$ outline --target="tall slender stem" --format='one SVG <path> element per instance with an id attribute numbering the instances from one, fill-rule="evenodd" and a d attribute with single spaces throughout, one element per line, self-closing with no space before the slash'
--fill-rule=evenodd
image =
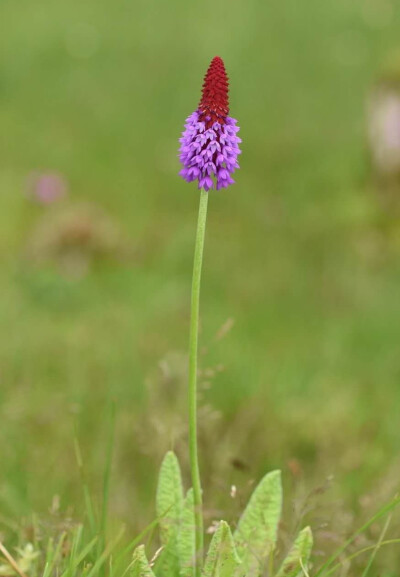
<path id="1" fill-rule="evenodd" d="M 203 554 L 204 539 L 203 526 L 202 495 L 198 455 L 197 430 L 197 367 L 198 345 L 199 313 L 199 303 L 202 265 L 208 200 L 208 193 L 202 189 L 200 193 L 200 200 L 194 258 L 194 262 L 192 282 L 190 335 L 189 350 L 189 441 L 191 472 L 194 498 L 195 520 L 196 550 L 196 577 L 200 576 Z"/>

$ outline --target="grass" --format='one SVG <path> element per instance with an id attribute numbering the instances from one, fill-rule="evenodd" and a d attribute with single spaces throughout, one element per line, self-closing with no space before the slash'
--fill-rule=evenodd
<path id="1" fill-rule="evenodd" d="M 154 532 L 167 512 L 155 519 L 134 538 L 127 538 L 126 528 L 122 526 L 110 537 L 103 533 L 105 523 L 103 512 L 107 505 L 108 471 L 111 463 L 107 461 L 104 483 L 104 501 L 101 509 L 95 511 L 92 506 L 91 496 L 84 481 L 83 489 L 88 498 L 86 511 L 88 523 L 84 524 L 63 515 L 55 502 L 46 520 L 34 517 L 24 526 L 9 527 L 14 535 L 14 555 L 0 542 L 0 551 L 3 561 L 0 565 L 0 573 L 4 576 L 11 576 L 17 574 L 21 577 L 28 575 L 48 577 L 54 574 L 63 576 L 86 575 L 91 577 L 108 574 L 122 577 L 132 570 L 132 551 L 141 543 L 147 543 L 146 550 L 155 552 L 150 559 L 151 566 L 157 567 L 157 560 L 165 546 L 157 549 Z M 316 577 L 328 577 L 332 575 L 349 575 L 349 569 L 362 571 L 362 577 L 366 577 L 382 547 L 396 546 L 400 543 L 400 539 L 384 539 L 396 509 L 400 503 L 400 498 L 396 497 L 383 506 L 342 544 L 334 549 L 331 555 L 320 564 L 315 554 L 311 573 Z M 378 522 L 383 523 L 378 540 L 372 545 L 361 547 L 359 540 L 372 525 L 378 526 Z M 282 556 L 286 555 L 284 542 L 279 542 L 277 549 L 271 552 L 268 564 L 273 575 L 280 564 Z M 304 575 L 308 575 L 307 568 L 300 562 Z M 276 471 L 274 479 L 280 479 L 280 472 Z M 350 547 L 355 544 L 358 548 L 351 553 Z M 267 526 L 272 520 L 263 519 Z M 387 577 L 391 576 L 391 572 L 383 574 Z M 356 564 L 360 557 L 362 565 Z"/>
<path id="2" fill-rule="evenodd" d="M 203 369 L 225 364 L 225 371 L 217 371 L 212 388 L 204 393 L 204 405 L 219 413 L 215 420 L 203 422 L 202 459 L 210 466 L 206 474 L 207 503 L 229 502 L 229 478 L 246 495 L 248 480 L 281 466 L 294 496 L 319 485 L 327 475 L 335 474 L 331 499 L 340 502 L 340 526 L 347 530 L 397 491 L 399 429 L 399 362 L 395 344 L 400 340 L 398 224 L 384 213 L 372 189 L 365 147 L 365 98 L 388 53 L 398 48 L 400 9 L 394 1 L 308 2 L 301 6 L 296 0 L 245 3 L 204 1 L 201 8 L 179 0 L 168 3 L 3 1 L 0 7 L 0 120 L 4 138 L 0 141 L 0 511 L 7 520 L 47 510 L 55 493 L 61 497 L 62 509 L 73 508 L 79 518 L 83 507 L 78 473 L 75 464 L 72 423 L 76 420 L 94 499 L 100 502 L 108 408 L 115 401 L 117 417 L 111 519 L 124 519 L 133 535 L 151 521 L 154 486 L 149 480 L 164 450 L 182 442 L 174 409 L 180 405 L 169 386 L 183 387 L 179 352 L 185 350 L 189 323 L 190 274 L 198 195 L 177 178 L 177 138 L 184 119 L 198 101 L 199 80 L 211 57 L 219 52 L 225 59 L 231 79 L 231 114 L 239 118 L 244 146 L 238 182 L 229 192 L 211 197 L 207 245 L 207 279 L 202 288 L 202 345 L 209 348 L 203 356 Z M 36 264 L 28 259 L 39 223 L 54 218 L 55 209 L 35 207 L 25 198 L 26 181 L 32 170 L 56 170 L 70 183 L 68 204 L 84 201 L 98 205 L 121 232 L 129 258 L 91 258 L 87 274 L 76 276 L 60 270 L 57 263 Z M 226 320 L 234 316 L 235 325 L 224 340 L 213 340 Z M 290 473 L 294 460 L 301 468 L 300 479 Z M 167 394 L 150 392 L 163 384 L 177 404 Z M 330 500 L 321 516 L 332 521 Z M 231 462 L 243 462 L 245 471 L 238 471 Z M 164 358 L 159 374 L 154 368 Z"/>

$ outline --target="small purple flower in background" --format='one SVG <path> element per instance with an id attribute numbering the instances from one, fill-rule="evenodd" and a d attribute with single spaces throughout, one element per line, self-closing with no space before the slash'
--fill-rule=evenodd
<path id="1" fill-rule="evenodd" d="M 215 57 L 212 61 L 205 77 L 201 99 L 198 109 L 187 118 L 184 131 L 180 140 L 180 161 L 184 167 L 179 174 L 188 182 L 197 180 L 199 189 L 209 190 L 213 188 L 219 189 L 225 188 L 234 183 L 232 175 L 239 166 L 237 158 L 241 152 L 238 145 L 242 141 L 237 135 L 239 128 L 235 119 L 229 116 L 228 87 L 228 81 L 223 60 L 219 57 Z"/>
<path id="2" fill-rule="evenodd" d="M 44 205 L 50 204 L 63 198 L 67 195 L 68 189 L 67 183 L 61 174 L 54 173 L 32 173 L 28 180 L 28 194 L 34 201 Z"/>

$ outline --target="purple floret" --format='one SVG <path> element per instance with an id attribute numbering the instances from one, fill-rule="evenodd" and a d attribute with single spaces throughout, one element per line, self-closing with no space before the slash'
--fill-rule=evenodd
<path id="1" fill-rule="evenodd" d="M 180 171 L 180 175 L 188 182 L 198 180 L 198 189 L 203 188 L 207 191 L 213 188 L 219 189 L 227 187 L 235 182 L 231 176 L 238 166 L 237 157 L 241 152 L 238 145 L 242 140 L 237 136 L 239 128 L 235 119 L 228 116 L 224 119 L 224 125 L 216 121 L 210 128 L 206 129 L 207 118 L 203 121 L 199 121 L 200 112 L 196 111 L 186 119 L 185 129 L 180 140 L 180 160 L 184 168 Z"/>

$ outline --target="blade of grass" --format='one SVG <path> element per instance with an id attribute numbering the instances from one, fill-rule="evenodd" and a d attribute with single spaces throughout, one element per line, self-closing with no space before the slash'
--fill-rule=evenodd
<path id="1" fill-rule="evenodd" d="M 79 548 L 83 534 L 83 525 L 78 525 L 74 531 L 72 535 L 72 541 L 71 546 L 70 553 L 67 560 L 68 564 L 67 568 L 61 573 L 62 577 L 70 577 L 75 569 L 76 557 L 77 557 Z"/>
<path id="2" fill-rule="evenodd" d="M 71 548 L 70 556 L 70 560 L 71 564 L 74 563 L 76 556 L 78 552 L 82 537 L 83 533 L 83 525 L 79 525 L 74 532 Z"/>
<path id="3" fill-rule="evenodd" d="M 111 405 L 108 434 L 108 438 L 106 456 L 106 460 L 103 481 L 103 489 L 102 504 L 99 534 L 100 532 L 100 538 L 98 542 L 98 555 L 104 548 L 106 543 L 107 523 L 107 519 L 109 496 L 111 474 L 113 450 L 114 448 L 115 422 L 115 405 L 114 401 Z"/>
<path id="4" fill-rule="evenodd" d="M 126 577 L 124 576 L 128 573 L 135 562 L 135 559 L 132 559 L 130 563 L 127 566 L 123 573 L 122 573 L 121 577 Z"/>
<path id="5" fill-rule="evenodd" d="M 388 514 L 397 507 L 400 503 L 400 497 L 397 497 L 389 503 L 385 505 L 372 517 L 353 534 L 342 546 L 338 548 L 324 564 L 319 569 L 315 574 L 314 577 L 319 577 L 322 575 L 326 576 L 328 574 L 324 573 L 347 548 L 356 538 L 364 532 L 375 522 L 381 518 Z"/>
<path id="6" fill-rule="evenodd" d="M 341 562 L 338 563 L 327 572 L 323 576 L 326 577 L 331 576 L 334 572 L 343 567 L 343 563 L 349 562 L 353 560 L 359 556 L 370 551 L 372 551 L 376 548 L 376 544 L 364 548 L 358 551 L 347 557 Z M 400 539 L 390 539 L 392 540 L 383 541 L 380 545 L 380 547 L 395 544 L 400 544 Z"/>
<path id="7" fill-rule="evenodd" d="M 143 539 L 153 528 L 157 526 L 159 520 L 155 520 L 150 524 L 132 541 L 126 546 L 116 559 L 114 566 L 114 573 L 119 574 L 120 565 L 123 563 L 125 558 L 141 543 Z"/>
<path id="8" fill-rule="evenodd" d="M 137 546 L 143 542 L 144 538 L 156 528 L 162 518 L 164 518 L 168 513 L 171 507 L 169 507 L 163 514 L 159 516 L 150 523 L 145 528 L 141 533 L 126 546 L 118 556 L 116 560 L 114 571 L 117 574 L 119 574 L 119 565 L 123 562 L 124 558 L 132 552 Z M 125 574 L 126 570 L 122 573 Z"/>
<path id="9" fill-rule="evenodd" d="M 54 554 L 54 539 L 52 538 L 51 537 L 48 541 L 46 549 L 46 565 L 50 564 L 52 561 Z M 44 574 L 45 576 L 45 571 Z"/>
<path id="10" fill-rule="evenodd" d="M 125 526 L 119 532 L 114 540 L 110 542 L 110 543 L 105 549 L 101 555 L 99 556 L 87 575 L 87 577 L 93 577 L 96 575 L 110 555 L 122 537 L 125 531 Z"/>
<path id="11" fill-rule="evenodd" d="M 83 561 L 91 551 L 98 540 L 97 536 L 90 541 L 88 545 L 87 544 L 76 559 L 74 559 L 73 566 L 74 569 L 78 567 Z"/>
<path id="12" fill-rule="evenodd" d="M 40 551 L 41 547 L 40 536 L 40 525 L 37 516 L 33 513 L 31 517 L 32 534 L 32 538 L 31 540 L 35 551 Z M 31 575 L 35 576 L 35 577 L 41 573 L 41 568 L 40 566 L 41 562 L 40 555 L 37 555 L 33 561 L 31 565 Z"/>
<path id="13" fill-rule="evenodd" d="M 85 470 L 84 469 L 82 455 L 79 443 L 76 428 L 76 424 L 75 427 L 74 442 L 77 464 L 82 484 L 83 491 L 84 495 L 85 506 L 88 517 L 89 525 L 92 535 L 97 535 L 96 523 L 92 501 L 88 484 L 86 480 Z"/>
<path id="14" fill-rule="evenodd" d="M 162 515 L 160 515 L 150 523 L 145 528 L 139 535 L 126 546 L 119 556 L 119 558 L 124 556 L 128 554 L 140 544 L 145 536 L 155 528 L 159 524 L 160 520 L 166 516 L 171 508 L 170 506 Z"/>
<path id="15" fill-rule="evenodd" d="M 381 533 L 374 549 L 373 550 L 367 565 L 362 575 L 362 577 L 367 577 L 370 569 L 373 563 L 377 553 L 383 541 L 390 524 L 392 517 L 392 512 L 387 518 Z"/>
<path id="16" fill-rule="evenodd" d="M 46 565 L 43 573 L 43 577 L 49 577 L 49 576 L 53 570 L 61 552 L 64 543 L 67 536 L 67 532 L 63 532 L 60 537 L 56 547 L 54 550 L 54 546 L 53 540 L 48 541 L 51 543 L 51 551 L 48 550 L 47 559 Z"/>
<path id="17" fill-rule="evenodd" d="M 78 555 L 76 549 L 74 554 L 71 553 L 69 560 L 69 564 L 65 571 L 61 575 L 60 577 L 69 577 L 73 575 L 76 570 L 93 548 L 99 538 L 96 536 L 90 541 Z M 88 571 L 90 567 L 88 566 L 82 570 L 81 577 Z"/>

